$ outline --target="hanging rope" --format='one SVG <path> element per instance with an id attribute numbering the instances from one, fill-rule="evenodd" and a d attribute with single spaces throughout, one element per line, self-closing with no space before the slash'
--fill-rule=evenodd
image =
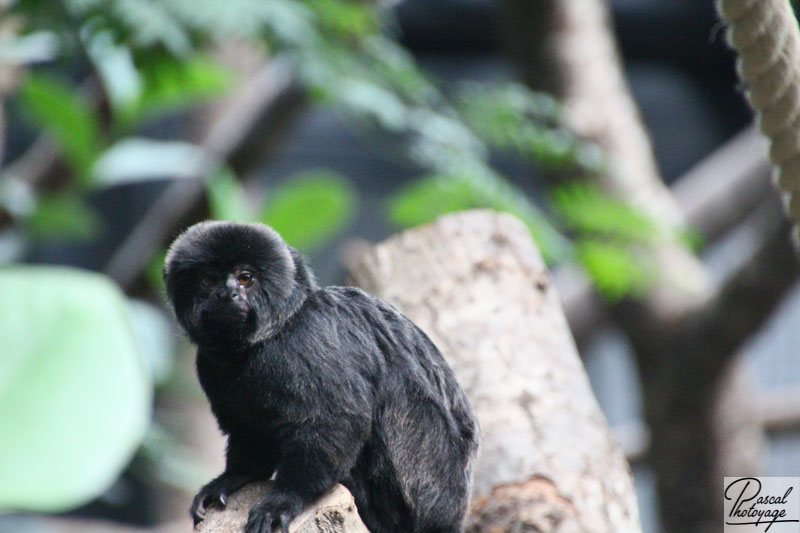
<path id="1" fill-rule="evenodd" d="M 776 182 L 783 194 L 786 208 L 795 225 L 795 240 L 800 235 L 797 229 L 800 224 L 800 33 L 789 0 L 719 0 L 718 8 L 721 14 L 729 23 L 728 42 L 739 52 L 738 71 L 740 76 L 748 85 L 747 97 L 757 113 L 761 131 L 771 140 L 769 157 L 777 168 Z"/>

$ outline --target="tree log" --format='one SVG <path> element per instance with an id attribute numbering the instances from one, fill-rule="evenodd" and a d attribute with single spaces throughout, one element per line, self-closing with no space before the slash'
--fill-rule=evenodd
<path id="1" fill-rule="evenodd" d="M 367 251 L 350 265 L 353 283 L 393 303 L 431 336 L 453 368 L 471 400 L 482 427 L 482 449 L 475 478 L 473 511 L 468 531 L 525 531 L 640 532 L 637 508 L 629 468 L 618 445 L 613 440 L 594 397 L 545 266 L 524 225 L 512 216 L 485 211 L 475 211 L 446 216 L 429 226 L 402 233 Z"/>
<path id="2" fill-rule="evenodd" d="M 370 533 L 359 518 L 352 496 L 343 486 L 338 485 L 292 521 L 288 533 Z M 230 496 L 225 509 L 209 508 L 207 518 L 199 523 L 195 529 L 195 533 L 241 533 L 247 521 L 250 508 L 261 500 L 269 491 L 270 483 L 251 483 Z"/>

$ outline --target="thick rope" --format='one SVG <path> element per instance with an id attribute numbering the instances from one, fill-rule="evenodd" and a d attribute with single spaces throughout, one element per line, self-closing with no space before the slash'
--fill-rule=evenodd
<path id="1" fill-rule="evenodd" d="M 719 0 L 718 7 L 721 14 L 728 22 L 728 42 L 739 52 L 738 71 L 740 76 L 748 85 L 747 95 L 751 105 L 757 111 L 760 129 L 771 141 L 769 157 L 777 168 L 776 183 L 783 194 L 786 209 L 795 224 L 795 240 L 800 236 L 797 229 L 800 224 L 800 31 L 788 0 Z"/>

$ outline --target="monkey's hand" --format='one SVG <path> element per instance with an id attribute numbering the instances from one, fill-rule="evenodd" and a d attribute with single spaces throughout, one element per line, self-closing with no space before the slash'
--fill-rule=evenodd
<path id="1" fill-rule="evenodd" d="M 253 479 L 249 476 L 238 474 L 225 472 L 204 486 L 195 497 L 190 509 L 190 513 L 193 519 L 195 525 L 204 519 L 208 508 L 212 506 L 218 506 L 222 508 L 226 506 L 228 496 Z"/>
<path id="2" fill-rule="evenodd" d="M 275 526 L 280 525 L 282 533 L 288 533 L 290 522 L 302 511 L 303 503 L 299 496 L 279 490 L 274 489 L 262 501 L 251 508 L 247 524 L 245 528 L 245 533 L 273 533 Z"/>

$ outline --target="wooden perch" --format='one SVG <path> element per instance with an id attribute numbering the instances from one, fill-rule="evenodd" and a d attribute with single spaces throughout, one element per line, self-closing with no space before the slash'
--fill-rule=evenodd
<path id="1" fill-rule="evenodd" d="M 475 479 L 474 503 L 468 531 L 535 531 L 638 532 L 640 528 L 630 473 L 621 451 L 613 440 L 593 395 L 544 264 L 524 225 L 511 216 L 487 211 L 474 211 L 443 217 L 432 225 L 400 234 L 369 250 L 349 266 L 355 284 L 390 301 L 426 331 L 442 350 L 468 394 L 482 426 L 482 449 Z"/>
<path id="2" fill-rule="evenodd" d="M 312 506 L 299 515 L 290 525 L 288 533 L 369 533 L 359 517 L 351 494 L 342 485 L 337 485 L 334 489 L 324 496 Z M 206 519 L 199 523 L 195 529 L 195 533 L 241 533 L 247 521 L 250 508 L 264 497 L 269 490 L 269 483 L 252 483 L 232 495 L 224 509 L 210 507 Z"/>

